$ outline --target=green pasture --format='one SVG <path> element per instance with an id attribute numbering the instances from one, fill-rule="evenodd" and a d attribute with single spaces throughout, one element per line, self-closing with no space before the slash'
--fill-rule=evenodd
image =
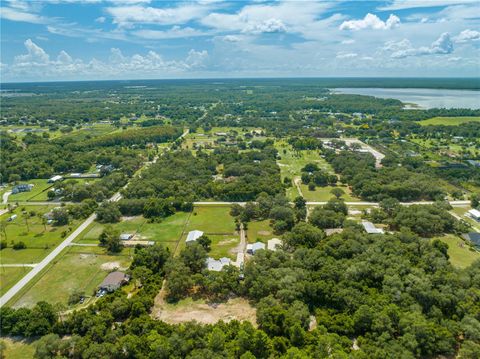
<path id="1" fill-rule="evenodd" d="M 461 238 L 457 236 L 453 235 L 444 235 L 443 237 L 435 237 L 448 245 L 448 251 L 449 259 L 452 265 L 459 268 L 463 268 L 467 267 L 480 258 L 480 253 L 472 248 Z"/>
<path id="2" fill-rule="evenodd" d="M 270 225 L 270 220 L 263 220 L 261 221 L 252 221 L 248 223 L 247 231 L 246 232 L 247 236 L 247 240 L 250 244 L 258 241 L 265 243 L 270 239 L 278 237 L 273 234 L 273 229 Z"/>
<path id="3" fill-rule="evenodd" d="M 476 122 L 480 121 L 480 117 L 478 116 L 466 116 L 464 117 L 436 117 L 425 120 L 419 121 L 418 123 L 423 126 L 430 125 L 437 125 L 456 126 L 464 123 L 471 122 Z"/>
<path id="4" fill-rule="evenodd" d="M 0 295 L 4 294 L 16 283 L 32 269 L 31 267 L 5 267 L 1 266 L 0 269 Z M 2 255 L 1 251 L 0 255 Z"/>
<path id="5" fill-rule="evenodd" d="M 48 199 L 47 198 L 47 193 L 48 189 L 54 185 L 51 183 L 47 183 L 47 179 L 31 179 L 33 180 L 21 181 L 20 180 L 19 184 L 33 184 L 34 186 L 31 191 L 26 192 L 22 192 L 15 194 L 11 194 L 8 199 L 8 202 L 22 202 L 30 200 L 36 197 L 44 194 L 44 200 Z M 13 186 L 9 188 L 11 189 Z"/>

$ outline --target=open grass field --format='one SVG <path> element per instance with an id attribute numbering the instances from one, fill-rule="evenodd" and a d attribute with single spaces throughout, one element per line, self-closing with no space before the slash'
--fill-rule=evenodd
<path id="1" fill-rule="evenodd" d="M 222 257 L 228 257 L 233 260 L 236 260 L 236 253 L 233 253 L 233 249 L 237 247 L 240 241 L 239 235 L 234 234 L 230 235 L 211 235 L 207 236 L 212 240 L 211 250 L 208 255 L 214 258 L 218 259 Z"/>
<path id="2" fill-rule="evenodd" d="M 279 236 L 274 235 L 272 227 L 270 225 L 270 220 L 265 220 L 261 221 L 252 221 L 248 223 L 247 234 L 247 239 L 248 243 L 253 243 L 258 241 L 265 243 L 270 239 L 278 237 Z"/>
<path id="3" fill-rule="evenodd" d="M 459 268 L 464 268 L 469 266 L 476 260 L 480 259 L 480 252 L 476 251 L 469 246 L 463 239 L 457 236 L 453 235 L 444 235 L 443 237 L 435 237 L 448 245 L 448 251 L 449 259 L 452 265 Z"/>
<path id="4" fill-rule="evenodd" d="M 186 227 L 186 232 L 193 230 L 200 230 L 208 234 L 233 234 L 235 231 L 235 227 L 234 218 L 230 214 L 230 206 L 196 206 L 191 215 Z"/>
<path id="5" fill-rule="evenodd" d="M 276 162 L 280 166 L 282 182 L 285 177 L 289 177 L 290 179 L 299 178 L 301 175 L 301 170 L 307 163 L 315 163 L 322 169 L 333 174 L 333 170 L 329 164 L 320 156 L 319 151 L 309 150 L 295 152 L 289 144 L 284 141 L 277 141 L 274 145 L 279 152 L 279 156 L 282 158 Z M 292 186 L 287 189 L 287 197 L 291 200 L 300 195 L 296 187 L 293 183 Z"/>
<path id="6" fill-rule="evenodd" d="M 0 340 L 6 345 L 5 351 L 1 357 L 7 359 L 29 359 L 34 358 L 35 350 L 35 341 L 14 339 L 9 337 L 1 337 Z"/>
<path id="7" fill-rule="evenodd" d="M 476 116 L 467 117 L 436 117 L 421 121 L 419 121 L 419 124 L 423 126 L 430 125 L 440 125 L 455 126 L 468 122 L 476 122 L 480 121 L 480 117 Z"/>
<path id="8" fill-rule="evenodd" d="M 45 271 L 39 274 L 37 281 L 32 284 L 14 304 L 14 307 L 31 307 L 38 301 L 43 300 L 52 303 L 59 303 L 66 306 L 68 302 L 69 295 L 75 290 L 79 290 L 84 291 L 87 296 L 92 295 L 97 287 L 110 271 L 116 268 L 128 268 L 131 258 L 127 254 L 129 250 L 125 250 L 122 254 L 116 255 L 105 254 L 105 249 L 94 247 L 69 247 L 58 257 L 54 261 Z"/>
<path id="9" fill-rule="evenodd" d="M 4 294 L 17 282 L 32 269 L 29 267 L 5 267 L 1 266 L 0 269 L 0 295 Z"/>
<path id="10" fill-rule="evenodd" d="M 178 212 L 173 215 L 157 223 L 151 223 L 142 216 L 128 217 L 124 217 L 122 221 L 111 225 L 121 233 L 129 233 L 135 235 L 135 240 L 144 240 L 159 242 L 171 249 L 175 247 L 182 234 L 186 221 L 190 214 L 185 212 Z M 98 239 L 105 226 L 99 222 L 94 222 L 77 238 L 76 242 L 83 243 L 98 243 Z"/>
<path id="11" fill-rule="evenodd" d="M 48 199 L 47 198 L 47 190 L 54 185 L 51 183 L 47 183 L 47 179 L 33 179 L 31 180 L 18 182 L 21 183 L 33 184 L 34 186 L 31 191 L 27 192 L 22 192 L 15 194 L 11 194 L 8 199 L 8 202 L 20 202 L 27 201 L 44 193 L 44 200 Z"/>
<path id="12" fill-rule="evenodd" d="M 39 261 L 55 247 L 64 240 L 64 238 L 76 228 L 80 222 L 79 220 L 73 220 L 70 224 L 62 226 L 54 226 L 42 223 L 42 216 L 56 206 L 18 206 L 13 212 L 18 217 L 14 220 L 8 223 L 7 219 L 13 214 L 9 213 L 3 214 L 0 219 L 5 225 L 5 231 L 0 232 L 0 239 L 7 239 L 8 248 L 3 249 L 1 253 L 1 263 L 35 263 Z M 20 250 L 12 250 L 12 244 L 20 241 L 24 242 L 28 248 Z M 23 211 L 27 211 L 27 218 L 24 217 Z"/>
<path id="13" fill-rule="evenodd" d="M 306 201 L 313 202 L 321 202 L 330 200 L 334 195 L 329 192 L 334 188 L 340 188 L 344 190 L 345 194 L 341 198 L 348 202 L 353 202 L 360 201 L 360 199 L 352 195 L 350 190 L 348 186 L 334 186 L 316 187 L 314 191 L 310 191 L 307 185 L 301 184 L 301 189 L 304 197 Z"/>

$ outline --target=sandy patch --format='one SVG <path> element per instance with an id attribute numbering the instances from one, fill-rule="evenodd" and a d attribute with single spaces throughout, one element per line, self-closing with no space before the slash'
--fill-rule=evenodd
<path id="1" fill-rule="evenodd" d="M 102 270 L 109 271 L 116 269 L 118 269 L 121 267 L 120 262 L 116 261 L 112 261 L 114 262 L 107 262 L 102 264 L 101 267 Z"/>
<path id="2" fill-rule="evenodd" d="M 249 321 L 256 326 L 256 311 L 245 299 L 241 298 L 230 299 L 226 303 L 214 304 L 208 304 L 198 301 L 193 301 L 189 299 L 182 301 L 175 305 L 166 304 L 161 300 L 157 301 L 157 297 L 152 312 L 153 317 L 171 324 L 176 324 L 194 320 L 200 323 L 207 324 L 212 324 L 221 320 L 228 322 L 232 320 Z"/>

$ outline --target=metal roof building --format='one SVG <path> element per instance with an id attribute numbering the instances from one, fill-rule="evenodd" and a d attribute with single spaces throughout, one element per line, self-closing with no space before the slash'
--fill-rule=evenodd
<path id="1" fill-rule="evenodd" d="M 193 230 L 188 233 L 186 240 L 187 243 L 195 241 L 204 234 L 204 232 L 197 230 Z"/>
<path id="2" fill-rule="evenodd" d="M 215 259 L 209 256 L 206 260 L 207 268 L 208 270 L 213 271 L 220 271 L 224 268 L 223 267 L 231 264 L 231 260 L 229 258 L 223 257 L 218 260 Z"/>
<path id="3" fill-rule="evenodd" d="M 472 209 L 468 211 L 469 216 L 473 219 L 477 221 L 480 221 L 480 211 L 476 209 Z"/>
<path id="4" fill-rule="evenodd" d="M 264 250 L 266 246 L 265 245 L 265 244 L 261 242 L 257 242 L 252 244 L 247 244 L 247 253 L 251 254 L 255 254 L 255 252 L 262 249 Z"/>
<path id="5" fill-rule="evenodd" d="M 382 234 L 384 233 L 383 229 L 375 227 L 376 226 L 372 223 L 368 221 L 362 221 L 362 224 L 366 232 L 370 234 Z"/>

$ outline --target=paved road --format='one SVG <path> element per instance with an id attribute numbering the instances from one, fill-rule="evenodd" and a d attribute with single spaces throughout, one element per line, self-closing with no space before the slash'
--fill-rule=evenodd
<path id="1" fill-rule="evenodd" d="M 4 305 L 13 297 L 37 275 L 41 271 L 50 264 L 51 261 L 64 249 L 84 230 L 95 220 L 96 216 L 97 215 L 93 214 L 89 217 L 73 232 L 60 244 L 18 282 L 0 298 L 0 307 Z"/>

